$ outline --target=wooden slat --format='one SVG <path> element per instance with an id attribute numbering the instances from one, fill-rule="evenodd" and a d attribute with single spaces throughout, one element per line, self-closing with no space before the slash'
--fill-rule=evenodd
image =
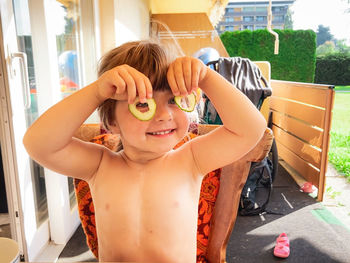
<path id="1" fill-rule="evenodd" d="M 323 140 L 323 145 L 321 162 L 321 166 L 319 180 L 319 189 L 317 199 L 317 200 L 322 202 L 325 189 L 325 176 L 327 168 L 328 162 L 328 154 L 330 137 L 330 133 L 332 118 L 332 111 L 334 103 L 335 92 L 334 89 L 330 89 L 329 91 L 328 89 L 327 104 L 325 119 L 325 126 Z"/>
<path id="2" fill-rule="evenodd" d="M 273 111 L 272 114 L 272 123 L 281 128 L 291 133 L 312 145 L 322 149 L 323 131 L 314 128 L 313 127 L 306 124 L 295 119 L 291 118 L 286 115 Z"/>
<path id="3" fill-rule="evenodd" d="M 278 97 L 272 96 L 270 102 L 270 108 L 278 112 L 284 113 L 291 116 L 304 121 L 312 125 L 322 128 L 324 127 L 325 110 L 319 108 L 315 108 L 307 105 L 291 101 L 281 99 Z"/>
<path id="4" fill-rule="evenodd" d="M 300 175 L 308 181 L 310 182 L 318 188 L 319 186 L 319 171 L 315 168 L 311 166 L 306 162 L 289 150 L 283 145 L 280 141 L 276 140 L 279 157 L 280 157 L 296 170 Z"/>
<path id="5" fill-rule="evenodd" d="M 320 169 L 321 163 L 321 151 L 304 142 L 288 133 L 284 131 L 278 127 L 274 125 L 273 125 L 272 129 L 274 133 L 275 138 L 281 142 L 290 150 L 304 160 L 310 163 L 319 169 Z"/>
<path id="6" fill-rule="evenodd" d="M 291 82 L 271 81 L 271 85 L 273 89 L 273 96 L 286 98 L 309 104 L 320 107 L 326 108 L 327 104 L 327 95 L 328 89 L 321 89 L 317 87 L 313 84 L 307 84 Z"/>

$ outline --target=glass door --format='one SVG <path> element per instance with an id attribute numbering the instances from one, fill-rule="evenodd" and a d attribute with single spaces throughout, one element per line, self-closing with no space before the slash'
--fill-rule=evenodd
<path id="1" fill-rule="evenodd" d="M 6 163 L 5 177 L 7 181 L 6 190 L 10 192 L 10 202 L 9 211 L 10 217 L 15 214 L 15 219 L 11 225 L 13 232 L 17 234 L 14 238 L 20 243 L 22 252 L 30 262 L 49 241 L 49 235 L 48 212 L 44 172 L 42 167 L 29 158 L 23 146 L 22 141 L 24 133 L 28 127 L 38 116 L 38 101 L 36 95 L 37 90 L 32 51 L 32 43 L 28 11 L 28 7 L 24 1 L 3 1 L 1 5 L 2 40 L 2 54 L 5 64 L 3 68 L 7 76 L 4 79 L 4 95 L 7 100 L 6 104 L 2 100 L 2 106 L 6 105 L 6 109 L 2 112 L 4 117 L 7 110 L 9 119 L 2 124 L 8 127 L 2 127 L 3 133 L 0 141 L 5 147 L 2 161 Z"/>
<path id="2" fill-rule="evenodd" d="M 23 0 L 13 0 L 11 1 L 1 1 L 0 6 L 3 37 L 1 45 L 3 46 L 3 61 L 6 66 L 6 76 L 5 87 L 9 95 L 7 103 L 7 114 L 9 118 L 9 126 L 6 134 L 0 135 L 1 142 L 7 142 L 6 138 L 13 137 L 13 141 L 6 149 L 1 151 L 6 152 L 8 166 L 15 171 L 16 179 L 11 177 L 8 181 L 12 180 L 12 186 L 6 185 L 19 192 L 17 200 L 14 193 L 11 200 L 18 203 L 18 209 L 13 208 L 13 213 L 18 212 L 18 221 L 15 226 L 18 233 L 22 233 L 23 238 L 23 250 L 27 261 L 35 260 L 50 240 L 57 244 L 66 244 L 80 223 L 74 195 L 74 188 L 71 179 L 40 166 L 27 155 L 22 143 L 23 136 L 27 128 L 45 111 L 55 103 L 79 89 L 96 78 L 95 68 L 97 60 L 94 51 L 94 33 L 93 0 L 39 0 L 35 1 Z"/>

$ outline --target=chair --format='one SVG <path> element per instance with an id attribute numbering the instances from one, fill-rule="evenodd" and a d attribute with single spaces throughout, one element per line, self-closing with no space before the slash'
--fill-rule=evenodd
<path id="1" fill-rule="evenodd" d="M 217 263 L 226 262 L 226 247 L 236 220 L 241 191 L 246 181 L 249 171 L 251 163 L 260 161 L 268 155 L 273 141 L 272 131 L 267 128 L 261 140 L 252 150 L 239 160 L 220 169 L 214 171 L 205 176 L 203 180 L 199 204 L 199 212 L 197 234 L 197 262 L 210 262 Z M 98 258 L 98 246 L 94 218 L 94 212 L 92 200 L 89 188 L 87 183 L 76 178 L 74 182 L 80 217 L 82 221 L 82 225 L 87 238 L 87 243 L 94 254 Z M 101 135 L 101 130 L 99 124 L 83 124 L 76 133 L 75 137 L 85 141 L 90 141 L 102 144 L 111 149 L 116 149 L 118 142 L 118 136 L 109 134 Z M 192 131 L 178 146 L 183 143 L 198 135 L 202 135 L 218 127 L 218 125 L 207 125 L 199 124 Z"/>

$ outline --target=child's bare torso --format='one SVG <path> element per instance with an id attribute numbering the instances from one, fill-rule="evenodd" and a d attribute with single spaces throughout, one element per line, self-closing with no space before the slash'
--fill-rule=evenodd
<path id="1" fill-rule="evenodd" d="M 196 176 L 193 166 L 179 154 L 174 153 L 159 158 L 145 165 L 134 164 L 126 159 L 121 154 L 105 153 L 97 175 L 89 182 L 94 202 L 100 261 L 129 262 L 196 262 L 196 238 L 199 194 L 202 177 Z"/>

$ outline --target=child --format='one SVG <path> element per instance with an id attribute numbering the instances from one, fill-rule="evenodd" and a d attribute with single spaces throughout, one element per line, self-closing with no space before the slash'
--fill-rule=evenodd
<path id="1" fill-rule="evenodd" d="M 99 261 L 168 262 L 196 262 L 196 237 L 198 205 L 201 182 L 204 175 L 213 170 L 231 163 L 244 155 L 254 147 L 263 135 L 266 125 L 264 118 L 244 95 L 218 74 L 204 65 L 200 60 L 190 57 L 174 57 L 161 45 L 151 41 L 129 42 L 112 50 L 103 57 L 100 66 L 98 80 L 61 101 L 48 110 L 29 128 L 24 137 L 23 142 L 30 156 L 42 165 L 59 173 L 87 181 L 90 186 L 95 208 L 96 224 L 99 246 Z M 179 108 L 174 102 L 174 96 L 189 94 L 199 86 L 214 104 L 223 122 L 223 126 L 206 135 L 197 137 L 176 150 L 171 150 L 186 134 L 189 124 L 187 113 Z M 104 125 L 110 132 L 120 134 L 123 150 L 114 153 L 101 145 L 84 142 L 72 137 L 74 133 L 97 107 Z M 156 105 L 156 112 L 151 120 L 142 121 L 134 117 L 127 107 L 135 101 L 137 95 L 140 101 L 139 107 L 143 107 L 147 99 L 154 98 Z"/>

